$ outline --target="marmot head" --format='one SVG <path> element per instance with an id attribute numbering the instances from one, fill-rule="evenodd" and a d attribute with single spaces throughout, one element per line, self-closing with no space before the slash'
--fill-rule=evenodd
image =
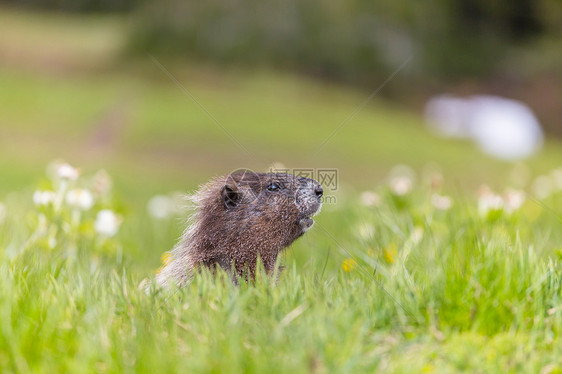
<path id="1" fill-rule="evenodd" d="M 314 224 L 312 217 L 320 211 L 323 192 L 321 185 L 315 180 L 283 173 L 256 173 L 245 170 L 227 175 L 224 185 L 220 188 L 220 197 L 228 214 L 240 218 L 255 220 L 260 224 L 266 223 L 260 220 L 264 218 L 273 225 L 280 224 L 286 224 L 289 228 L 293 228 L 300 236 Z"/>
<path id="2" fill-rule="evenodd" d="M 228 251 L 232 252 L 259 253 L 263 256 L 265 251 L 277 253 L 311 228 L 314 222 L 312 217 L 320 211 L 323 190 L 319 183 L 314 180 L 283 173 L 257 173 L 247 170 L 241 170 L 216 179 L 202 187 L 196 198 L 198 209 L 195 217 L 198 222 L 198 234 L 204 233 L 206 241 L 221 252 Z"/>

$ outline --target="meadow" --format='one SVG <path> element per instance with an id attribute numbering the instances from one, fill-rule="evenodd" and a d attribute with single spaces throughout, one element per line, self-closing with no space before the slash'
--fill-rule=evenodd
<path id="1" fill-rule="evenodd" d="M 562 149 L 558 141 L 549 139 L 542 153 L 524 163 L 514 165 L 487 158 L 469 143 L 439 139 L 424 130 L 419 114 L 399 108 L 379 97 L 361 106 L 370 94 L 277 71 L 224 70 L 198 62 L 187 65 L 155 56 L 184 88 L 178 86 L 151 58 L 131 60 L 122 55 L 124 41 L 119 36 L 127 20 L 113 17 L 75 17 L 3 10 L 0 14 L 0 216 L 0 372 L 45 372 L 315 372 L 531 372 L 554 373 L 562 371 L 561 328 L 561 261 Z M 291 168 L 337 168 L 339 187 L 331 192 L 335 203 L 325 204 L 314 228 L 283 255 L 281 262 L 287 266 L 278 283 L 260 275 L 255 283 L 234 286 L 224 274 L 214 277 L 204 273 L 183 289 L 146 294 L 138 285 L 161 265 L 161 255 L 172 247 L 183 228 L 186 211 L 176 208 L 179 194 L 188 193 L 210 178 L 243 167 L 265 171 L 277 161 Z"/>

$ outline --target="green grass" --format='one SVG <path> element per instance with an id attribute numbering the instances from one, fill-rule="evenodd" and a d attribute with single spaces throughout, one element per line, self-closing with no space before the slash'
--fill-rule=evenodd
<path id="1" fill-rule="evenodd" d="M 162 61 L 203 106 L 252 154 L 248 157 L 205 112 L 168 79 L 149 59 L 131 61 L 120 57 L 123 18 L 87 18 L 25 13 L 5 9 L 0 16 L 0 118 L 0 203 L 6 206 L 7 216 L 0 224 L 0 372 L 349 372 L 558 372 L 562 371 L 560 264 L 562 252 L 561 192 L 539 200 L 530 197 L 514 214 L 501 211 L 483 215 L 477 211 L 477 186 L 485 182 L 499 191 L 513 184 L 510 176 L 521 167 L 486 158 L 471 144 L 438 139 L 425 132 L 419 115 L 377 98 L 355 115 L 319 152 L 320 143 L 356 110 L 369 94 L 278 72 L 227 70 Z M 171 248 L 182 229 L 182 215 L 158 222 L 145 211 L 148 199 L 155 194 L 190 191 L 211 177 L 243 166 L 264 171 L 274 161 L 293 167 L 338 168 L 340 185 L 336 204 L 325 206 L 314 229 L 293 245 L 280 260 L 287 268 L 276 285 L 264 276 L 254 284 L 236 287 L 222 277 L 199 276 L 183 290 L 147 295 L 136 287 L 159 266 L 161 254 Z M 109 171 L 114 181 L 113 193 L 76 219 L 68 206 L 57 212 L 31 204 L 34 189 L 57 187 L 44 176 L 47 162 L 61 157 L 83 168 L 79 186 L 91 188 L 90 176 L 100 167 Z M 412 165 L 418 177 L 412 192 L 404 197 L 393 195 L 387 186 L 388 170 L 401 163 Z M 551 139 L 543 152 L 525 163 L 533 178 L 561 165 L 562 151 L 559 142 Z M 105 239 L 93 229 L 97 210 L 111 208 L 124 218 L 117 237 Z M 437 164 L 445 176 L 444 187 L 432 190 L 424 175 Z M 433 193 L 449 194 L 453 199 L 452 209 L 442 212 L 430 204 Z M 360 205 L 359 192 L 376 189 L 382 200 L 378 207 Z M 531 179 L 521 186 L 532 195 Z M 358 263 L 349 272 L 343 269 L 354 261 Z"/>
<path id="2" fill-rule="evenodd" d="M 29 193 L 14 194 L 7 204 L 7 219 L 0 227 L 0 372 L 372 372 L 377 369 L 389 372 L 538 372 L 545 367 L 562 370 L 560 343 L 561 319 L 560 221 L 557 216 L 528 199 L 516 213 L 501 211 L 479 214 L 474 200 L 455 199 L 451 210 L 439 211 L 429 203 L 430 187 L 421 183 L 408 196 L 395 196 L 383 185 L 377 190 L 383 199 L 378 207 L 364 207 L 351 195 L 336 207 L 327 205 L 318 218 L 317 226 L 282 257 L 287 267 L 277 284 L 261 274 L 255 284 L 233 285 L 224 274 L 216 277 L 203 273 L 184 289 L 148 294 L 138 288 L 140 281 L 153 272 L 146 269 L 156 256 L 172 246 L 178 227 L 176 219 L 157 221 L 149 216 L 127 214 L 115 198 L 99 199 L 94 208 L 73 220 L 72 208 L 31 207 Z M 96 211 L 107 207 L 122 213 L 125 220 L 118 236 L 107 239 L 92 229 Z M 560 207 L 560 193 L 541 202 L 551 207 Z M 57 190 L 57 183 L 43 182 L 43 188 L 51 185 Z M 87 186 L 87 177 L 77 183 Z M 57 240 L 51 249 L 49 237 Z M 347 260 L 352 269 L 343 270 Z"/>

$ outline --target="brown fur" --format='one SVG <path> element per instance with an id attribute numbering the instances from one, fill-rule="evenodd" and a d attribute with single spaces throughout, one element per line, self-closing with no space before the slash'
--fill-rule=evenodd
<path id="1" fill-rule="evenodd" d="M 202 266 L 212 268 L 219 266 L 227 271 L 234 270 L 234 278 L 247 276 L 253 279 L 258 257 L 260 258 L 267 273 L 273 275 L 278 254 L 295 240 L 304 234 L 313 224 L 311 217 L 321 209 L 322 188 L 316 181 L 287 174 L 271 173 L 255 173 L 247 171 L 217 178 L 204 185 L 191 199 L 195 206 L 195 211 L 191 218 L 191 223 L 176 246 L 171 252 L 171 259 L 156 276 L 158 285 L 167 285 L 170 279 L 180 286 L 184 285 L 193 274 L 194 270 Z M 272 186 L 272 182 L 281 188 L 276 190 Z"/>

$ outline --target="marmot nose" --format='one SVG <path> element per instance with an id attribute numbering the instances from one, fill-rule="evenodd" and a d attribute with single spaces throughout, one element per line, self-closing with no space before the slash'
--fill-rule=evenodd
<path id="1" fill-rule="evenodd" d="M 323 189 L 322 186 L 318 185 L 315 189 L 314 191 L 316 195 L 318 198 L 322 197 L 323 193 Z"/>

